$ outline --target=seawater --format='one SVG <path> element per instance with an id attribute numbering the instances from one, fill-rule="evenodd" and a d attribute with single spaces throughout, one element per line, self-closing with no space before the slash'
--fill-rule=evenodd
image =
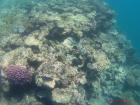
<path id="1" fill-rule="evenodd" d="M 140 56 L 140 1 L 138 0 L 132 1 L 134 0 L 106 0 L 111 7 L 115 10 L 116 14 L 117 17 L 116 17 L 118 21 L 117 22 L 120 29 L 122 33 L 124 33 L 127 37 L 132 43 L 138 55 Z"/>

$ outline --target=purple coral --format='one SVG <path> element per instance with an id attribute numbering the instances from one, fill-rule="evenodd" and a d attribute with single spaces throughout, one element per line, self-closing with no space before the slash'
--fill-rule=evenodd
<path id="1" fill-rule="evenodd" d="M 7 69 L 7 77 L 9 81 L 12 85 L 23 86 L 23 85 L 30 84 L 32 80 L 32 75 L 30 71 L 24 67 L 23 66 L 15 65 L 9 65 Z"/>

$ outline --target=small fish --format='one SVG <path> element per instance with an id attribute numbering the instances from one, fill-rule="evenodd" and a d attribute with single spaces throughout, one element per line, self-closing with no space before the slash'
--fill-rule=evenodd
<path id="1" fill-rule="evenodd" d="M 44 80 L 48 81 L 52 81 L 53 80 L 51 76 L 47 75 L 43 76 L 42 76 Z"/>

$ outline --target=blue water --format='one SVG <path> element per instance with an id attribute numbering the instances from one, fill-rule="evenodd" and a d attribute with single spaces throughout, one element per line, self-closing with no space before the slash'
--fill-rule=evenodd
<path id="1" fill-rule="evenodd" d="M 127 34 L 127 37 L 130 41 L 131 39 L 132 44 L 136 50 L 139 56 L 140 54 L 140 44 L 139 46 L 140 42 L 140 0 L 106 0 L 115 11 L 116 11 L 118 23 L 120 29 L 126 36 Z"/>

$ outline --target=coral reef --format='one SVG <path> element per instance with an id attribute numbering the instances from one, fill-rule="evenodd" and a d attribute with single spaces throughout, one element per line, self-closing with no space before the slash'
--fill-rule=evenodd
<path id="1" fill-rule="evenodd" d="M 22 86 L 28 84 L 30 84 L 32 80 L 32 76 L 31 72 L 24 67 L 17 65 L 9 65 L 7 68 L 6 75 L 7 73 L 7 77 L 9 81 L 12 85 Z"/>
<path id="2" fill-rule="evenodd" d="M 4 7 L 0 4 L 0 54 L 0 95 L 1 100 L 0 104 L 5 105 L 23 105 L 113 105 L 107 101 L 109 100 L 118 99 L 123 99 L 127 98 L 133 100 L 140 98 L 139 92 L 140 94 L 139 86 L 140 88 L 139 66 L 134 66 L 140 64 L 140 60 L 136 58 L 135 53 L 131 44 L 125 37 L 124 35 L 117 30 L 116 25 L 115 12 L 102 0 L 19 0 L 5 0 L 9 3 L 4 3 Z M 10 94 L 11 92 L 9 84 L 24 86 L 32 82 L 31 87 L 28 91 L 23 94 L 17 93 L 23 97 L 17 98 L 14 93 L 8 96 L 4 94 Z"/>

